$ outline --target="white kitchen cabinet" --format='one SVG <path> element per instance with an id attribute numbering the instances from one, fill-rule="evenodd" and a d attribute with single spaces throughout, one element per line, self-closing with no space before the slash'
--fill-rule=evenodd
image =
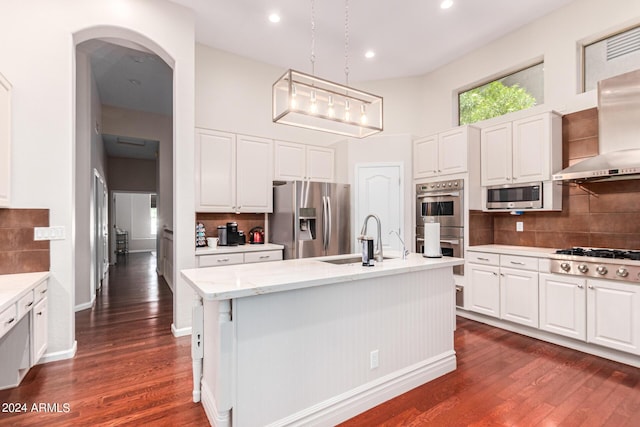
<path id="1" fill-rule="evenodd" d="M 538 307 L 538 272 L 519 269 L 502 267 L 501 265 L 500 270 L 500 316 L 502 319 L 532 327 L 538 328 L 539 324 Z"/>
<path id="2" fill-rule="evenodd" d="M 275 141 L 275 162 L 274 179 L 282 181 L 308 180 L 312 181 L 331 182 L 334 180 L 334 150 L 330 148 L 305 145 L 301 144 L 279 141 Z"/>
<path id="3" fill-rule="evenodd" d="M 196 211 L 201 212 L 248 212 L 252 213 L 272 211 L 272 173 L 273 142 L 267 139 L 201 129 L 196 129 Z"/>
<path id="4" fill-rule="evenodd" d="M 36 365 L 45 352 L 48 344 L 48 298 L 45 297 L 38 302 L 33 308 L 32 313 L 32 335 L 31 358 L 31 365 Z"/>
<path id="5" fill-rule="evenodd" d="M 10 83 L 0 73 L 0 207 L 10 207 L 11 177 L 11 87 Z"/>
<path id="6" fill-rule="evenodd" d="M 469 263 L 466 270 L 469 276 L 468 281 L 470 303 L 469 306 L 471 310 L 483 314 L 494 317 L 500 317 L 500 285 L 499 266 L 484 265 Z"/>
<path id="7" fill-rule="evenodd" d="M 210 253 L 197 255 L 197 267 L 216 267 L 232 265 L 276 261 L 283 259 L 283 253 L 282 249 L 274 249 L 274 245 L 269 245 L 263 250 L 256 250 L 246 251 L 241 248 L 231 249 L 219 249 L 215 251 L 221 253 Z"/>
<path id="8" fill-rule="evenodd" d="M 540 284 L 539 293 L 539 305 L 540 329 L 557 334 L 580 340 L 586 340 L 586 279 L 579 277 L 575 277 L 553 274 L 541 273 L 539 279 Z"/>
<path id="9" fill-rule="evenodd" d="M 636 284 L 630 284 L 606 280 L 587 279 L 587 341 L 596 344 L 634 354 L 640 355 L 640 287 Z"/>
<path id="10" fill-rule="evenodd" d="M 481 131 L 481 182 L 483 186 L 526 183 L 530 182 L 551 180 L 552 173 L 560 169 L 562 165 L 562 117 L 553 111 L 485 128 Z"/>
<path id="11" fill-rule="evenodd" d="M 477 147 L 479 143 L 480 132 L 477 128 L 470 126 L 461 126 L 436 135 L 418 139 L 414 141 L 414 178 L 423 178 L 467 172 L 469 168 L 469 161 L 477 161 Z"/>

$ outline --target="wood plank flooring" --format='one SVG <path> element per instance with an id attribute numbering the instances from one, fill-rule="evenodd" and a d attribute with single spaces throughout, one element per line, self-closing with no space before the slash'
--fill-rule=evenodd
<path id="1" fill-rule="evenodd" d="M 8 402 L 26 403 L 30 409 L 33 403 L 69 404 L 69 412 L 28 412 L 24 414 L 0 413 L 0 426 L 208 426 L 202 405 L 191 402 L 192 381 L 189 337 L 175 339 L 170 332 L 172 317 L 172 295 L 165 282 L 155 274 L 155 258 L 147 254 L 129 254 L 127 263 L 111 269 L 109 286 L 102 289 L 93 308 L 76 314 L 77 356 L 73 359 L 40 365 L 31 370 L 19 388 L 0 391 L 0 404 Z M 455 341 L 459 368 L 454 372 L 393 399 L 342 424 L 346 427 L 359 426 L 640 426 L 640 370 L 635 368 L 459 318 Z"/>

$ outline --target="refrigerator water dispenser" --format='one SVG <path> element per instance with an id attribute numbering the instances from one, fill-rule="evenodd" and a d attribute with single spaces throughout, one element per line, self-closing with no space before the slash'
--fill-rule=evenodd
<path id="1" fill-rule="evenodd" d="M 299 240 L 315 240 L 316 236 L 316 212 L 315 208 L 299 208 Z"/>

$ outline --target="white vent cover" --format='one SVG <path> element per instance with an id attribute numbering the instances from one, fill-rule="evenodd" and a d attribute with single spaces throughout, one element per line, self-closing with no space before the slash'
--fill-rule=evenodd
<path id="1" fill-rule="evenodd" d="M 638 27 L 610 38 L 607 41 L 607 61 L 635 52 L 640 51 L 640 27 Z"/>

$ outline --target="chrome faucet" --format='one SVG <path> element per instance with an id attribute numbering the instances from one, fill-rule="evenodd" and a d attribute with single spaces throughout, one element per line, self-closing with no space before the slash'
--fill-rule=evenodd
<path id="1" fill-rule="evenodd" d="M 366 236 L 367 230 L 367 223 L 370 218 L 374 218 L 377 223 L 377 236 L 376 247 L 374 253 L 375 258 L 377 262 L 383 262 L 383 254 L 381 234 L 381 225 L 379 217 L 373 214 L 369 214 L 365 219 L 360 235 L 359 240 L 361 240 Z"/>
<path id="2" fill-rule="evenodd" d="M 391 230 L 389 233 L 390 236 L 393 233 L 395 233 L 400 241 L 402 245 L 402 259 L 405 260 L 406 260 L 407 256 L 408 256 L 409 252 L 406 248 L 406 246 L 404 242 L 399 233 L 395 230 Z"/>

